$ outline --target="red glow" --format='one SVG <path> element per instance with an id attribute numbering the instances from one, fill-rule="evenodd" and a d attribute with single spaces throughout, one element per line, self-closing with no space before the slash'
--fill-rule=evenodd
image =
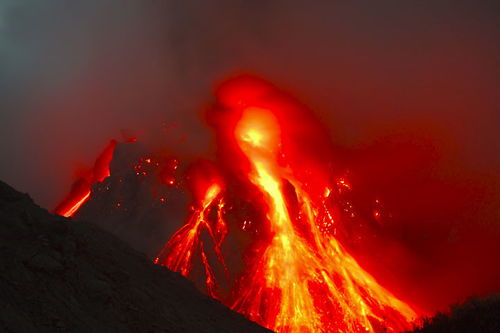
<path id="1" fill-rule="evenodd" d="M 112 159 L 114 150 L 117 144 L 116 140 L 112 140 L 97 158 L 93 168 L 89 171 L 87 176 L 82 177 L 74 182 L 71 191 L 63 201 L 55 208 L 54 213 L 60 215 L 67 217 L 73 216 L 86 201 L 90 198 L 91 188 L 96 182 L 101 182 L 110 175 L 109 167 Z"/>
<path id="2" fill-rule="evenodd" d="M 84 194 L 82 198 L 78 201 L 67 211 L 61 214 L 62 216 L 69 217 L 74 215 L 80 208 L 90 197 L 91 191 L 90 193 L 90 189 L 86 194 Z"/>
<path id="3" fill-rule="evenodd" d="M 213 241 L 215 251 L 220 262 L 225 267 L 220 247 L 227 233 L 226 224 L 222 216 L 222 212 L 224 205 L 223 199 L 220 196 L 222 188 L 221 184 L 214 182 L 209 187 L 202 190 L 204 194 L 199 206 L 193 212 L 190 216 L 186 224 L 174 234 L 154 261 L 155 263 L 163 265 L 188 277 L 191 272 L 193 264 L 193 258 L 197 255 L 200 255 L 205 272 L 206 278 L 207 293 L 216 299 L 216 284 L 214 275 L 206 256 L 203 243 L 200 239 L 200 235 L 202 231 L 206 230 Z M 215 220 L 210 217 L 213 206 L 217 211 Z"/>
<path id="4" fill-rule="evenodd" d="M 411 323 L 417 315 L 413 309 L 382 286 L 360 266 L 335 237 L 335 224 L 347 222 L 334 220 L 334 212 L 340 204 L 335 194 L 350 190 L 351 186 L 344 177 L 334 179 L 330 166 L 332 162 L 328 160 L 330 144 L 323 128 L 316 123 L 307 109 L 269 84 L 255 78 L 243 77 L 223 83 L 217 94 L 219 106 L 209 113 L 209 121 L 217 130 L 219 147 L 218 156 L 222 169 L 227 171 L 227 181 L 237 179 L 246 184 L 242 194 L 249 192 L 253 193 L 252 204 L 263 213 L 263 219 L 257 223 L 262 237 L 253 243 L 252 256 L 248 257 L 247 267 L 231 299 L 225 300 L 230 307 L 262 325 L 278 332 L 363 332 L 402 331 L 411 328 Z M 197 176 L 194 180 L 195 200 L 198 204 L 187 223 L 173 236 L 155 261 L 190 277 L 195 252 L 199 254 L 205 271 L 207 293 L 213 297 L 217 297 L 215 276 L 206 255 L 204 245 L 199 237 L 201 229 L 206 229 L 212 238 L 219 261 L 224 264 L 220 247 L 227 231 L 224 219 L 224 192 L 219 180 L 210 177 L 210 183 Z M 341 205 L 353 217 L 352 204 L 346 202 Z M 252 223 L 245 219 L 241 229 L 246 230 Z M 213 218 L 212 210 L 218 212 Z"/>
<path id="5" fill-rule="evenodd" d="M 218 146 L 216 163 L 201 159 L 192 164 L 185 176 L 185 182 L 177 182 L 176 173 L 180 162 L 175 158 L 165 158 L 154 155 L 142 157 L 132 166 L 140 181 L 154 175 L 161 184 L 178 188 L 185 183 L 192 194 L 192 203 L 186 223 L 175 232 L 154 261 L 195 280 L 201 277 L 207 294 L 262 325 L 278 332 L 401 332 L 409 329 L 417 314 L 415 310 L 384 287 L 360 265 L 340 239 L 338 230 L 344 230 L 358 215 L 354 202 L 342 197 L 353 189 L 347 175 L 337 174 L 328 132 L 306 107 L 267 82 L 251 77 L 239 77 L 223 83 L 217 92 L 217 104 L 207 114 L 208 122 L 215 128 Z M 109 176 L 109 165 L 116 142 L 112 142 L 100 156 L 90 175 L 77 181 L 68 197 L 55 211 L 62 215 L 72 217 L 89 198 L 91 185 Z M 230 283 L 231 293 L 221 291 L 221 272 L 225 280 L 231 280 L 222 248 L 232 222 L 250 238 L 250 245 L 245 250 L 245 268 L 237 280 Z M 378 199 L 369 214 L 380 224 L 384 211 Z M 237 214 L 228 219 L 228 210 L 243 212 L 249 206 L 254 213 L 241 218 Z M 158 191 L 153 189 L 153 197 L 161 203 L 167 203 L 167 197 L 157 197 Z M 123 206 L 121 202 L 115 202 L 116 209 Z"/>

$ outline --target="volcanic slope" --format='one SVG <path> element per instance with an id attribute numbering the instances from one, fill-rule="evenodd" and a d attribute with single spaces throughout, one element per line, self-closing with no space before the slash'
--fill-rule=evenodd
<path id="1" fill-rule="evenodd" d="M 18 192 L 0 181 L 0 332 L 270 332 L 197 291 L 192 283 L 180 275 L 153 263 L 146 257 L 112 235 L 87 222 L 71 221 L 62 217 L 52 215 L 35 204 L 29 196 Z"/>

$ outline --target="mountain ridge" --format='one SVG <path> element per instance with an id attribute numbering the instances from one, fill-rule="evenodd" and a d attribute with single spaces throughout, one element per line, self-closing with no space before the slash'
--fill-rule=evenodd
<path id="1" fill-rule="evenodd" d="M 229 309 L 217 301 L 199 292 L 192 283 L 179 274 L 154 264 L 143 254 L 138 252 L 113 235 L 88 222 L 75 221 L 51 214 L 35 204 L 29 196 L 18 192 L 0 180 L 0 330 L 7 332 L 180 332 L 270 332 Z"/>

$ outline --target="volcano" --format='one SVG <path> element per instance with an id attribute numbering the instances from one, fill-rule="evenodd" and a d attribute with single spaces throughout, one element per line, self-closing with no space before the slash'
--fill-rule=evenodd
<path id="1" fill-rule="evenodd" d="M 191 279 L 207 294 L 261 325 L 277 332 L 398 332 L 409 330 L 418 316 L 418 310 L 392 293 L 360 265 L 343 242 L 356 235 L 350 233 L 349 225 L 368 218 L 360 215 L 348 198 L 351 187 L 348 177 L 338 172 L 328 132 L 307 107 L 273 85 L 259 78 L 243 75 L 231 79 L 221 84 L 216 93 L 217 101 L 206 113 L 207 121 L 216 133 L 217 152 L 214 160 L 202 158 L 188 165 L 163 152 L 146 152 L 138 142 L 118 144 L 112 141 L 105 149 L 88 175 L 77 181 L 67 198 L 54 211 L 61 215 L 94 220 L 150 255 L 155 263 L 169 268 Z M 184 222 L 167 240 L 168 226 L 176 211 L 185 206 Z M 378 219 L 381 215 L 376 212 L 369 219 Z M 185 205 L 189 192 L 192 204 Z"/>

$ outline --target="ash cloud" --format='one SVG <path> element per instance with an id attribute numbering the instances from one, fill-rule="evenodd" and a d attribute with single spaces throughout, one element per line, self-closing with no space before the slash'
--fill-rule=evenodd
<path id="1" fill-rule="evenodd" d="M 376 192 L 383 194 L 406 215 L 418 210 L 417 217 L 404 219 L 402 233 L 414 232 L 417 236 L 408 240 L 419 258 L 431 258 L 441 264 L 431 250 L 437 251 L 445 258 L 453 257 L 444 239 L 462 239 L 459 253 L 463 254 L 468 246 L 475 249 L 465 262 L 474 262 L 475 255 L 483 257 L 477 271 L 492 280 L 469 280 L 484 284 L 484 290 L 500 287 L 492 281 L 499 275 L 497 270 L 487 268 L 498 247 L 492 246 L 498 231 L 498 174 L 500 170 L 499 67 L 499 6 L 497 1 L 365 1 L 353 3 L 329 1 L 204 1 L 43 1 L 11 0 L 0 3 L 0 177 L 17 188 L 30 193 L 42 206 L 53 207 L 66 192 L 76 171 L 83 165 L 90 165 L 107 140 L 120 137 L 122 129 L 132 129 L 143 141 L 187 155 L 205 154 L 213 150 L 211 133 L 203 123 L 203 110 L 211 100 L 214 84 L 240 70 L 260 75 L 287 90 L 314 109 L 332 130 L 332 137 L 339 147 L 339 160 L 352 168 Z M 172 144 L 161 132 L 162 121 L 178 123 L 177 131 L 189 139 L 183 144 Z M 448 274 L 436 272 L 429 283 L 438 286 L 444 285 Z M 457 297 L 460 279 L 437 306 Z M 470 200 L 442 200 L 459 195 Z M 434 220 L 437 215 L 442 220 L 454 220 L 443 225 Z M 453 213 L 464 205 L 468 205 L 462 215 Z M 416 237 L 434 232 L 431 240 Z M 471 230 L 476 230 L 472 240 L 466 237 Z M 453 272 L 460 274 L 467 270 L 466 266 Z M 422 203 L 424 197 L 436 204 Z M 481 239 L 486 239 L 486 246 L 480 247 Z"/>

